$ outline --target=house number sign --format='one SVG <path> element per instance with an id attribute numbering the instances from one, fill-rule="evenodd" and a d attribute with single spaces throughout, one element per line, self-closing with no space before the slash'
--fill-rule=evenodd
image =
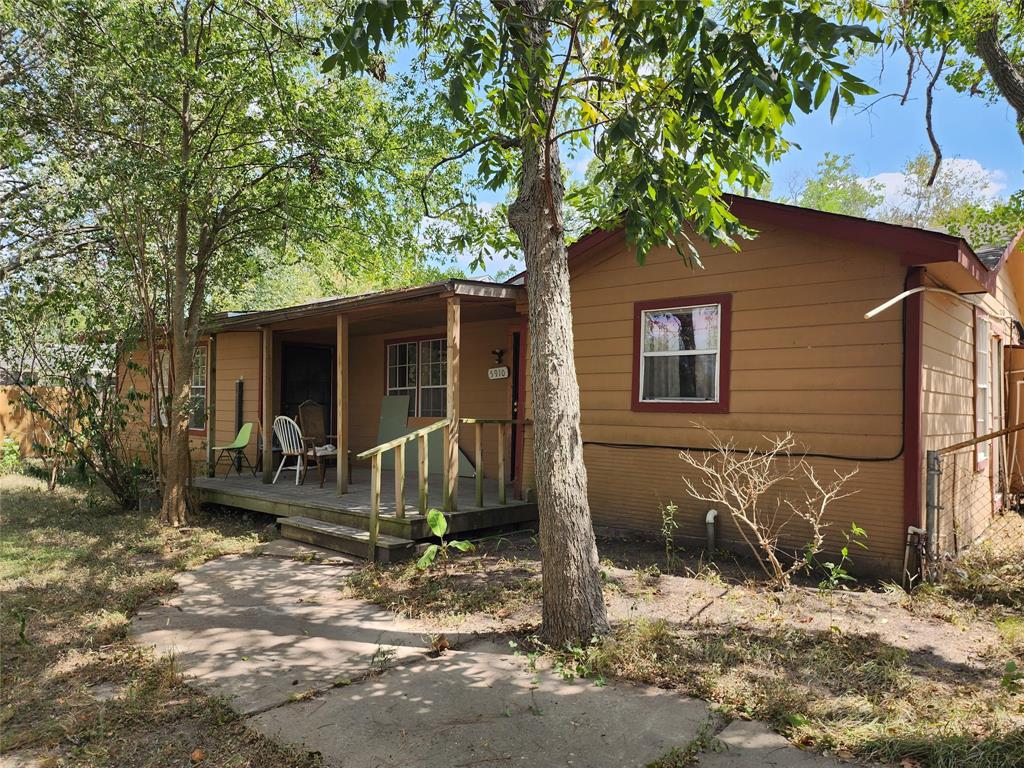
<path id="1" fill-rule="evenodd" d="M 509 375 L 509 370 L 508 366 L 498 366 L 488 369 L 488 378 L 492 380 L 508 379 Z"/>

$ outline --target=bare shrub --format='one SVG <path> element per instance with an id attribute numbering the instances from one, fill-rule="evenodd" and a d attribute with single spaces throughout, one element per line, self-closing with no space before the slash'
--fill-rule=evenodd
<path id="1" fill-rule="evenodd" d="M 857 492 L 842 490 L 846 482 L 858 472 L 858 467 L 845 474 L 834 471 L 835 478 L 827 482 L 818 478 L 813 467 L 802 454 L 794 455 L 796 441 L 791 433 L 770 438 L 767 450 L 738 450 L 733 439 L 724 442 L 715 432 L 702 425 L 698 425 L 709 437 L 711 448 L 705 452 L 681 451 L 680 458 L 697 472 L 694 478 L 683 476 L 682 480 L 689 495 L 727 512 L 736 524 L 740 534 L 773 585 L 782 588 L 788 586 L 792 575 L 808 567 L 822 548 L 828 523 L 824 520 L 827 507 L 833 502 Z M 803 523 L 810 527 L 810 538 L 802 550 L 792 553 L 792 562 L 778 544 L 783 533 L 792 523 Z M 794 500 L 772 490 L 786 481 L 796 481 L 804 498 Z"/>

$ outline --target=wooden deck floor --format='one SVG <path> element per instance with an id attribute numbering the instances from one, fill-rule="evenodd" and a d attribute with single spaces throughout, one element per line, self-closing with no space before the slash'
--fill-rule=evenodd
<path id="1" fill-rule="evenodd" d="M 370 473 L 368 469 L 355 468 L 348 492 L 341 496 L 336 494 L 334 471 L 331 467 L 323 489 L 319 487 L 315 470 L 309 472 L 304 484 L 295 486 L 294 473 L 282 474 L 277 484 L 263 484 L 260 478 L 247 474 L 193 479 L 193 488 L 198 492 L 201 501 L 282 516 L 306 516 L 331 522 L 365 528 L 370 514 Z M 454 533 L 494 528 L 536 520 L 536 504 L 513 498 L 512 489 L 508 488 L 506 505 L 499 504 L 496 481 L 487 479 L 484 484 L 484 506 L 476 507 L 474 478 L 459 478 L 458 510 L 448 514 L 450 528 Z M 406 517 L 398 518 L 395 513 L 394 473 L 386 470 L 382 475 L 380 522 L 380 533 L 414 539 L 429 537 L 425 519 L 417 509 L 416 476 L 408 475 L 406 485 Z M 440 476 L 430 476 L 428 508 L 443 508 Z"/>

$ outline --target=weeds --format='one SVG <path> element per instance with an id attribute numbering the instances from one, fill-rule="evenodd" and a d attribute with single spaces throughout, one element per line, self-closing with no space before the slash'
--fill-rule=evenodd
<path id="1" fill-rule="evenodd" d="M 533 610 L 541 596 L 540 579 L 531 568 L 512 558 L 497 558 L 487 555 L 454 559 L 448 564 L 447 579 L 437 579 L 419 569 L 415 564 L 379 565 L 366 565 L 350 577 L 345 588 L 346 595 L 364 599 L 412 618 L 443 618 L 478 613 L 504 619 L 520 610 Z"/>
<path id="2" fill-rule="evenodd" d="M 679 524 L 676 518 L 678 510 L 678 506 L 671 501 L 666 505 L 662 505 L 660 509 L 661 515 L 661 534 L 663 539 L 665 551 L 665 561 L 666 573 L 671 574 L 673 570 L 675 555 L 675 544 L 674 537 Z"/>
<path id="3" fill-rule="evenodd" d="M 14 438 L 10 436 L 6 436 L 0 443 L 0 476 L 10 474 L 21 472 L 23 468 L 23 461 L 18 441 Z"/>
<path id="4" fill-rule="evenodd" d="M 603 679 L 616 677 L 678 690 L 709 700 L 729 716 L 764 720 L 801 745 L 851 753 L 861 759 L 900 763 L 905 757 L 922 765 L 950 766 L 973 765 L 1007 768 L 1024 763 L 1024 733 L 1019 728 L 1020 702 L 995 680 L 913 663 L 907 651 L 886 644 L 874 636 L 783 628 L 764 630 L 738 626 L 683 632 L 662 621 L 637 620 L 620 625 L 611 636 L 596 640 L 585 647 L 545 652 L 555 658 L 555 669 Z"/>
<path id="5" fill-rule="evenodd" d="M 153 517 L 120 510 L 105 497 L 93 495 L 91 503 L 85 491 L 61 486 L 49 494 L 43 480 L 21 476 L 0 477 L 0 501 L 4 515 L 4 536 L 0 544 L 0 594 L 5 608 L 0 621 L 0 641 L 4 649 L 4 683 L 0 690 L 0 752 L 24 749 L 59 751 L 61 764 L 92 766 L 125 765 L 187 765 L 195 749 L 202 748 L 205 765 L 288 766 L 313 766 L 316 759 L 279 747 L 252 732 L 221 701 L 203 696 L 183 683 L 173 657 L 157 658 L 127 641 L 128 618 L 143 602 L 172 589 L 175 571 L 225 553 L 249 551 L 258 541 L 256 533 L 233 517 L 198 516 L 187 533 L 164 528 Z M 96 698 L 92 692 L 102 687 L 118 691 L 118 696 Z"/>

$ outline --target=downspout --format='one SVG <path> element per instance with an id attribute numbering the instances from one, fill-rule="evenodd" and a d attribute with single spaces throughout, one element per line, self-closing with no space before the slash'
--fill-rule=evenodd
<path id="1" fill-rule="evenodd" d="M 923 335 L 923 314 L 924 292 L 916 292 L 906 297 L 904 304 L 904 382 L 903 392 L 904 498 L 904 529 L 922 527 L 922 478 L 923 460 L 922 441 Z M 907 270 L 906 289 L 924 287 L 924 267 L 912 267 Z"/>

